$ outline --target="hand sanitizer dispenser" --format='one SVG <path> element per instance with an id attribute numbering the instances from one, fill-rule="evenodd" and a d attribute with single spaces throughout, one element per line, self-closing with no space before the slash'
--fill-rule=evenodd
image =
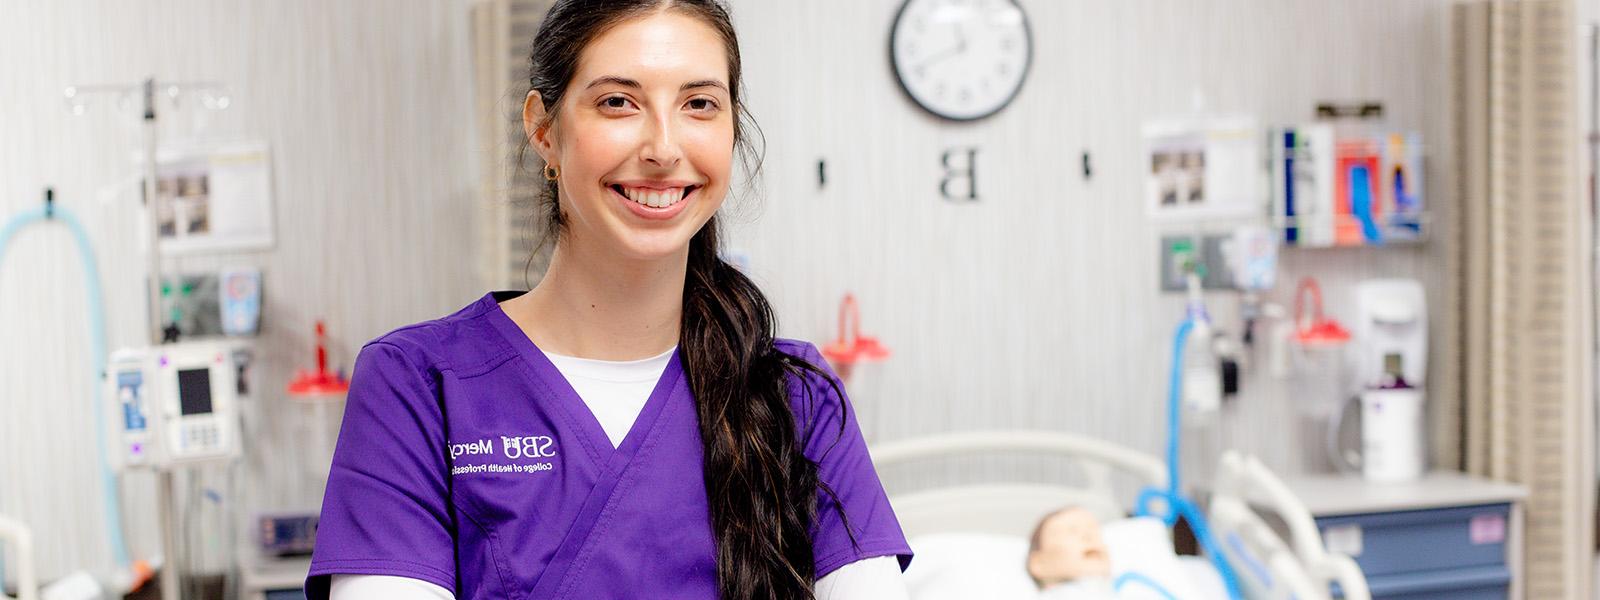
<path id="1" fill-rule="evenodd" d="M 1355 290 L 1359 315 L 1354 330 L 1357 371 L 1360 382 L 1366 388 L 1383 387 L 1392 375 L 1399 375 L 1409 387 L 1423 388 L 1426 375 L 1427 347 L 1427 313 L 1423 288 L 1420 282 L 1407 279 L 1380 279 L 1361 282 Z"/>
<path id="2" fill-rule="evenodd" d="M 1409 481 L 1420 477 L 1425 470 L 1424 415 L 1423 386 L 1426 372 L 1427 318 L 1423 287 L 1415 280 L 1385 279 L 1367 281 L 1358 285 L 1356 292 L 1359 316 L 1355 334 L 1356 370 L 1362 386 L 1362 473 L 1367 479 L 1375 481 Z"/>

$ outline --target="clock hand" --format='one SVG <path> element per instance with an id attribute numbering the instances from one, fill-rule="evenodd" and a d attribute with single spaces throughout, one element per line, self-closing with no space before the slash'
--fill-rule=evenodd
<path id="1" fill-rule="evenodd" d="M 930 66 L 954 56 L 961 54 L 965 49 L 964 45 L 958 44 L 926 58 L 921 62 L 914 66 L 914 70 L 921 72 Z"/>
<path id="2" fill-rule="evenodd" d="M 967 41 L 963 29 L 958 22 L 955 24 L 957 41 L 955 45 L 931 56 L 926 58 L 913 68 L 920 73 L 930 66 L 954 56 L 965 53 L 967 46 Z"/>

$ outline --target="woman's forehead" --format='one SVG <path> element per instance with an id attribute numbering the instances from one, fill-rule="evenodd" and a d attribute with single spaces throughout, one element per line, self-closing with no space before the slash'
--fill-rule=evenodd
<path id="1" fill-rule="evenodd" d="M 675 88 L 687 82 L 709 80 L 721 82 L 726 85 L 729 71 L 726 47 L 717 31 L 700 19 L 674 11 L 663 11 L 621 22 L 596 36 L 581 52 L 573 82 L 580 90 L 600 78 L 614 77 L 639 83 L 642 87 L 667 86 Z"/>

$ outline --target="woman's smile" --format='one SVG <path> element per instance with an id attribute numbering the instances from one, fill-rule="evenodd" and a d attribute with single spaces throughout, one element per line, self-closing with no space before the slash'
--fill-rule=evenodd
<path id="1" fill-rule="evenodd" d="M 682 212 L 702 186 L 680 181 L 638 181 L 612 183 L 608 187 L 614 198 L 626 205 L 629 210 L 641 218 L 653 220 L 665 220 L 673 218 Z"/>

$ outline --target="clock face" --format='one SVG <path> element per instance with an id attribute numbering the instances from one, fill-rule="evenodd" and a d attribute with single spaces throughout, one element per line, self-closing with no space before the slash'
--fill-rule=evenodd
<path id="1" fill-rule="evenodd" d="M 900 9 L 891 32 L 890 47 L 891 60 L 900 85 L 915 102 L 936 116 L 959 121 L 975 120 L 997 113 L 1016 96 L 1024 82 L 1031 62 L 1031 37 L 1025 13 L 1013 0 L 906 0 Z"/>

